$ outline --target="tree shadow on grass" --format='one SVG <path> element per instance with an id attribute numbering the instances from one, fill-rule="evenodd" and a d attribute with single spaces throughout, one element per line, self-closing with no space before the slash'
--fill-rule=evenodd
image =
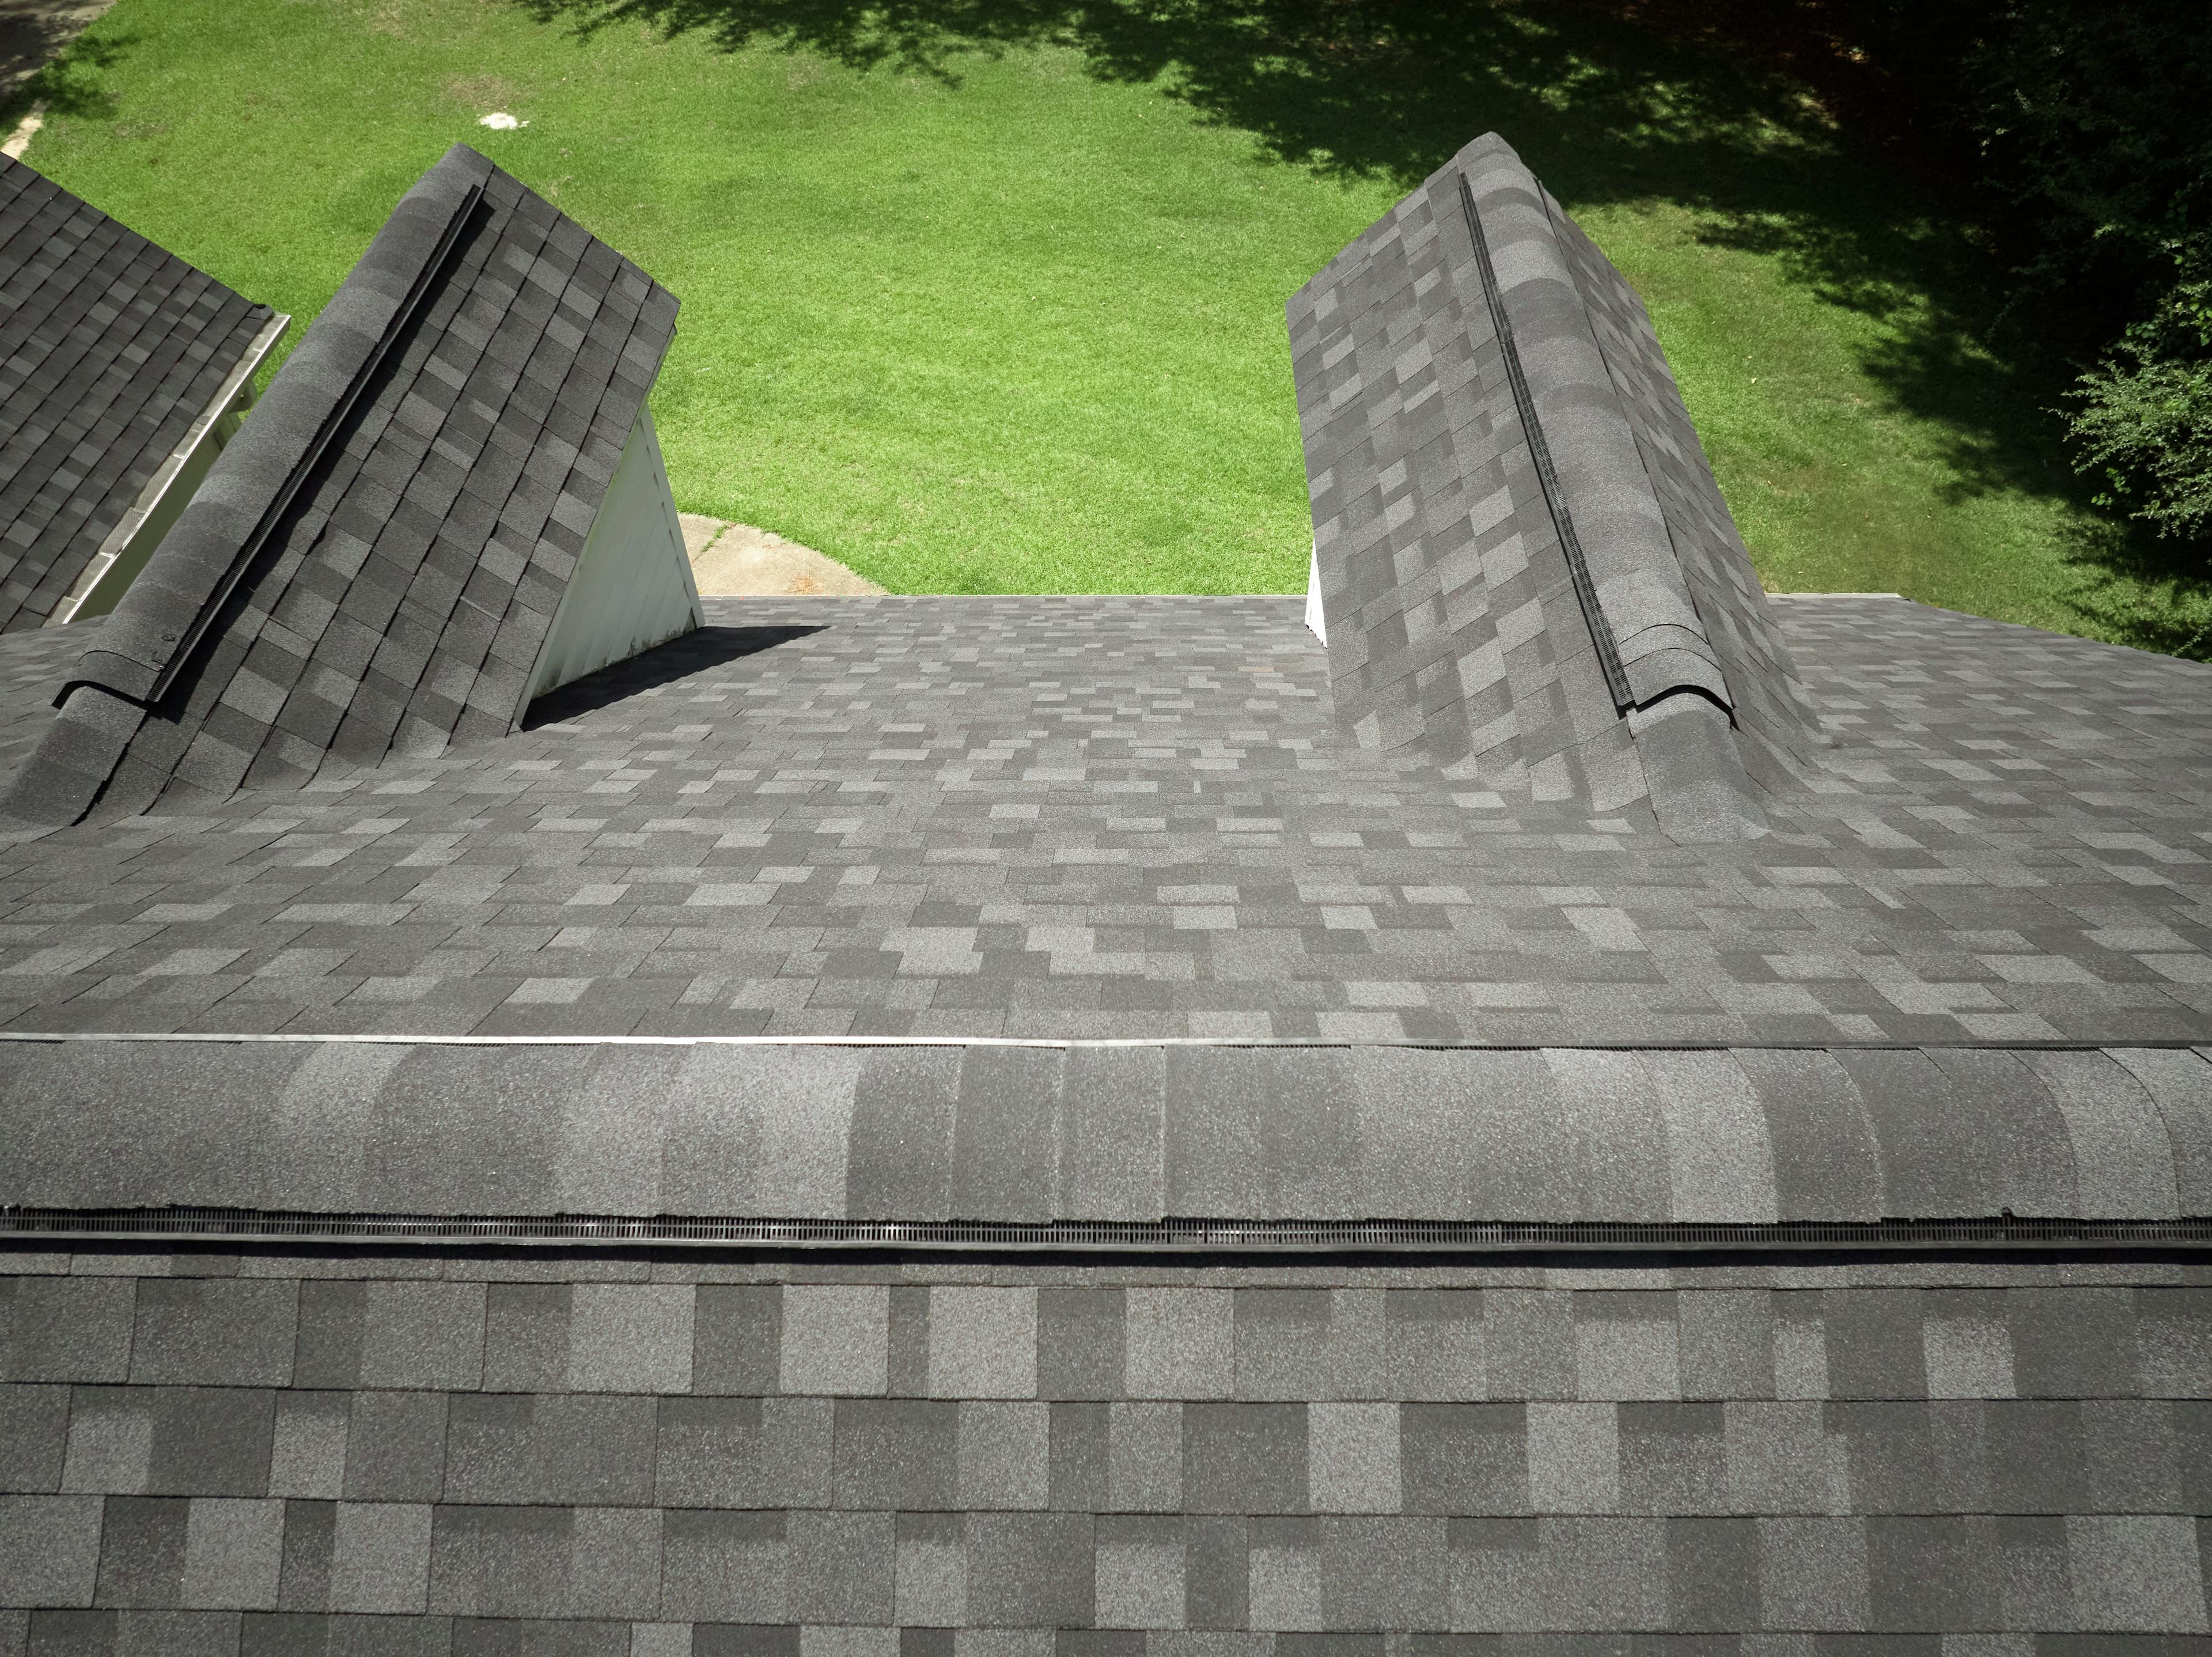
<path id="1" fill-rule="evenodd" d="M 2212 663 L 2212 578 L 2208 578 L 2203 546 L 2153 536 L 2136 526 L 2107 519 L 2095 521 L 2070 561 L 2084 577 L 2084 586 L 2071 597 L 2074 606 L 2106 638 L 2137 648 Z"/>
<path id="2" fill-rule="evenodd" d="M 1943 431 L 1954 500 L 2006 490 L 2081 507 L 2090 491 L 2065 466 L 2053 409 L 2071 371 L 1990 339 L 2002 276 L 1974 222 L 1978 205 L 1880 67 L 1856 65 L 1820 0 L 1794 9 L 1710 0 L 1601 0 L 1522 6 L 1471 0 L 515 0 L 538 18 L 585 33 L 644 22 L 666 35 L 699 34 L 732 52 L 758 44 L 958 84 L 963 62 L 1047 44 L 1076 49 L 1094 77 L 1158 87 L 1212 123 L 1250 133 L 1266 155 L 1321 175 L 1412 187 L 1480 132 L 1498 130 L 1571 210 L 1659 198 L 1692 209 L 1709 244 L 1771 255 L 1789 279 L 1881 325 L 1861 364 L 1899 409 Z M 2125 530 L 2086 536 L 2075 561 L 2108 585 L 2166 568 L 2177 596 L 2212 598 L 2212 584 Z"/>
<path id="3" fill-rule="evenodd" d="M 20 81 L 0 101 L 0 123 L 11 127 L 35 105 L 43 105 L 46 114 L 99 118 L 114 114 L 115 95 L 100 82 L 103 73 L 122 62 L 140 42 L 137 34 L 97 27 L 56 46 L 36 48 L 48 54 L 42 66 Z"/>

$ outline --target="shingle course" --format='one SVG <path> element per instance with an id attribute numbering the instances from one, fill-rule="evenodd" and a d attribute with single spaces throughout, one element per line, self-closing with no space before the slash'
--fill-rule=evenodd
<path id="1" fill-rule="evenodd" d="M 105 1099 L 162 1057 L 158 1044 L 9 1045 L 3 1108 L 21 1130 L 0 1197 L 33 1204 L 188 1203 L 468 1214 L 527 1213 L 558 1201 L 599 1212 L 872 1220 L 938 1215 L 1084 1219 L 1090 1201 L 1060 1178 L 1057 1158 L 1089 1106 L 1062 1093 L 1063 1055 L 1052 1051 L 976 1048 L 905 1070 L 838 1047 L 659 1049 L 563 1045 L 501 1050 L 422 1043 L 252 1045 L 233 1050 L 274 1110 L 223 1091 L 224 1047 L 181 1043 L 171 1075 L 210 1092 L 185 1157 L 161 1153 L 134 1116 L 69 1104 Z M 2106 1179 L 2112 1140 L 2074 1129 L 2029 1065 L 2012 1055 L 1935 1045 L 1924 1050 L 1838 1048 L 1764 1066 L 1746 1051 L 1443 1051 L 1419 1056 L 1440 1134 L 1482 1147 L 1492 1170 L 1541 1169 L 1540 1181 L 1375 1183 L 1355 1202 L 1351 1170 L 1374 1165 L 1345 1056 L 1326 1049 L 1169 1048 L 1084 1050 L 1093 1083 L 1118 1066 L 1164 1091 L 1161 1184 L 1121 1217 L 1150 1222 L 1181 1215 L 1331 1221 L 1364 1214 L 1462 1220 L 1759 1223 L 1847 1219 L 2110 1218 L 2078 1197 L 2083 1175 Z M 199 1281 L 141 1296 L 131 1348 L 134 1378 L 272 1384 L 301 1384 L 472 1385 L 485 1362 L 532 1366 L 528 1307 L 448 1285 L 318 1286 L 295 1313 L 266 1286 Z M 606 1287 L 570 1307 L 565 1373 L 578 1386 L 682 1392 L 751 1358 L 725 1343 L 738 1301 L 698 1313 L 648 1290 Z M 919 1361 L 953 1396 L 1030 1397 L 1041 1376 L 1094 1370 L 1077 1304 L 982 1289 L 951 1295 L 933 1317 L 974 1326 Z M 793 1288 L 777 1315 L 822 1318 L 820 1360 L 794 1356 L 787 1391 L 869 1392 L 891 1357 L 892 1314 L 854 1299 L 830 1288 Z M 1133 1373 L 1227 1374 L 1231 1331 L 1202 1301 L 1149 1298 L 1133 1330 L 1160 1329 L 1122 1355 Z M 1323 1364 L 1322 1345 L 1282 1347 L 1290 1394 L 1391 1371 L 1379 1299 L 1316 1313 L 1345 1349 Z M 888 1179 L 848 1177 L 872 1144 L 939 1146 L 973 1145 L 989 1183 L 921 1203 Z M 1787 1172 L 1793 1142 L 1860 1144 L 1871 1120 L 1879 1163 L 1856 1174 L 1868 1194 L 1839 1206 L 1830 1167 L 1811 1185 L 1761 1177 L 1769 1144 Z M 234 967 L 241 951 L 153 950 L 145 966 L 180 985 Z M 2171 1136 L 2131 1090 L 2131 1166 L 2172 1166 Z M 517 977 L 545 1006 L 565 1010 L 587 979 Z M 855 1105 L 869 1074 L 922 1080 L 918 1095 Z M 120 1339 L 75 1325 L 89 1379 Z M 1255 1325 L 1236 1342 L 1259 1376 L 1278 1338 Z M 181 1308 L 194 1356 L 163 1333 L 170 1304 Z M 2178 1216 L 2178 1197 L 2135 1202 L 2138 1218 Z M 2090 1075 L 2127 1078 L 2120 1064 L 2083 1052 Z M 217 1309 L 235 1306 L 236 1331 L 216 1340 Z M 308 1103 L 332 1086 L 345 1105 L 334 1113 Z M 30 1308 L 65 1291 L 28 1289 Z"/>

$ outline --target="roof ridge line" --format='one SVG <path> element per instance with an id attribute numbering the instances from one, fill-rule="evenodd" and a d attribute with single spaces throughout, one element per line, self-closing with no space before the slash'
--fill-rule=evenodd
<path id="1" fill-rule="evenodd" d="M 935 1035 L 540 1033 L 506 1034 L 274 1032 L 0 1032 L 0 1043 L 32 1044 L 165 1042 L 219 1045 L 330 1043 L 389 1045 L 505 1047 L 553 1046 L 928 1047 L 1085 1050 L 1164 1048 L 1352 1051 L 1367 1049 L 1479 1052 L 2008 1051 L 2096 1052 L 2120 1050 L 2212 1051 L 2212 1031 L 2203 1036 L 2115 1039 L 1998 1039 L 1932 1042 L 1897 1039 L 1842 1039 L 1826 1041 L 1623 1040 L 1620 1041 L 1468 1041 L 1336 1038 L 1154 1037 L 1075 1038 Z"/>
<path id="2" fill-rule="evenodd" d="M 329 445 L 447 263 L 494 168 L 486 158 L 459 143 L 409 192 L 302 339 L 263 399 L 259 436 L 242 428 L 196 496 L 56 697 L 58 708 L 79 687 L 90 686 L 148 708 L 162 700 L 192 660 L 212 623 L 297 494 L 303 478 Z M 234 483 L 245 498 L 221 499 L 221 484 Z"/>
<path id="3" fill-rule="evenodd" d="M 1638 697 L 1628 680 L 1616 635 L 1600 600 L 1539 416 L 1488 245 L 1488 240 L 1465 167 L 1456 168 L 1458 192 L 1476 257 L 1484 298 L 1492 321 L 1512 398 L 1522 423 L 1542 496 L 1553 519 L 1577 600 L 1592 639 L 1602 675 L 1618 714 L 1624 715 L 1638 705 Z"/>
<path id="4" fill-rule="evenodd" d="M 0 1240 L 204 1240 L 212 1243 L 458 1244 L 474 1246 L 726 1247 L 1207 1252 L 1693 1252 L 2038 1251 L 2116 1248 L 2200 1251 L 2212 1246 L 2212 1219 L 1986 1216 L 1888 1217 L 1875 1220 L 1721 1221 L 1360 1219 L 1173 1216 L 1160 1220 L 845 1219 L 727 1215 L 461 1214 L 276 1209 L 180 1204 L 152 1208 L 0 1207 Z"/>

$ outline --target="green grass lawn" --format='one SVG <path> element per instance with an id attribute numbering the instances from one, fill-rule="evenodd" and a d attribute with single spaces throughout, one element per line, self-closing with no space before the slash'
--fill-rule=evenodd
<path id="1" fill-rule="evenodd" d="M 806 0 L 120 0 L 36 89 L 51 107 L 27 161 L 253 297 L 311 319 L 410 182 L 455 140 L 471 143 L 648 270 L 683 300 L 678 336 L 653 399 L 679 505 L 778 530 L 900 591 L 1294 591 L 1303 587 L 1310 531 L 1282 309 L 1285 297 L 1461 142 L 1493 126 L 1511 139 L 1645 295 L 1725 490 L 1771 587 L 1893 590 L 1984 614 L 2174 649 L 2212 614 L 2205 588 L 2160 570 L 2081 509 L 2036 408 L 2050 399 L 1977 347 L 1971 253 L 1915 187 L 1857 158 L 1786 79 L 1578 10 L 1437 4 L 1411 21 L 1325 0 L 1231 0 L 1197 6 L 1111 0 L 1060 13 L 1032 0 L 860 7 Z M 528 123 L 506 133 L 477 125 L 496 109 Z"/>

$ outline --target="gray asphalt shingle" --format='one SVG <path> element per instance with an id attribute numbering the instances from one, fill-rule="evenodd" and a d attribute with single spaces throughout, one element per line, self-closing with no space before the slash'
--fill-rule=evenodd
<path id="1" fill-rule="evenodd" d="M 1754 841 L 1682 848 L 1638 807 L 1598 818 L 1569 801 L 1520 805 L 1339 737 L 1327 717 L 1325 658 L 1285 600 L 708 600 L 718 626 L 544 701 L 527 731 L 294 790 L 249 790 L 205 812 L 84 825 L 0 846 L 10 956 L 0 975 L 0 1020 L 17 1029 L 1230 1038 L 1732 1044 L 2204 1039 L 2212 966 L 2204 824 L 2212 669 L 1876 599 L 1775 601 L 1817 705 L 1838 734 L 1814 789 L 1769 803 L 1776 832 Z M 952 1182 L 951 1142 L 924 1136 L 854 1177 Z M 2183 1123 L 2176 1179 L 2203 1187 L 2212 1141 Z M 618 1100 L 577 1113 L 621 1167 Z M 1778 1167 L 1820 1168 L 1778 1139 Z"/>
<path id="2" fill-rule="evenodd" d="M 295 399 L 330 403 L 392 317 L 370 281 L 417 267 L 464 209 L 456 268 L 318 473 L 271 579 L 225 612 L 188 742 L 131 752 L 118 779 L 160 810 L 0 839 L 0 1649 L 895 1657 L 1476 1657 L 1477 1653 L 2172 1652 L 2203 1644 L 2212 1473 L 2212 673 L 2185 664 L 1873 598 L 1761 603 L 1638 303 L 1540 187 L 1494 143 L 1461 157 L 1494 262 L 1486 289 L 1450 168 L 1324 277 L 1291 320 L 1316 490 L 1329 591 L 1371 623 L 1324 655 L 1287 600 L 1121 598 L 715 602 L 709 629 L 546 697 L 520 720 L 520 680 L 666 338 L 641 274 L 466 151 L 441 165 L 296 356 Z M 217 490 L 186 550 L 137 606 L 82 633 L 118 685 L 159 674 L 161 605 L 196 616 L 252 515 Z M 1675 762 L 1759 775 L 1764 835 L 1700 841 L 1640 796 Z M 0 768 L 42 741 L 69 657 L 32 633 L 0 641 Z M 1697 685 L 1731 703 L 1738 734 L 1622 723 L 1599 637 L 1632 689 Z M 1547 500 L 1498 336 L 1511 331 L 1558 485 Z M 1594 610 L 1576 596 L 1560 523 L 1577 525 Z M 271 422 L 254 487 L 290 476 Z"/>
<path id="3" fill-rule="evenodd" d="M 1731 838 L 1765 825 L 1759 781 L 1788 789 L 1820 745 L 1812 708 L 1698 442 L 1640 300 L 1503 140 L 1492 133 L 1465 147 L 1291 299 L 1287 310 L 1314 513 L 1316 566 L 1337 720 L 1363 746 L 1423 757 L 1510 797 L 1578 798 L 1601 814 L 1647 796 L 1676 838 Z"/>
<path id="4" fill-rule="evenodd" d="M 841 1046 L 693 1047 L 695 1062 L 739 1079 L 718 1101 L 711 1177 L 701 1177 L 698 1118 L 654 1046 L 375 1045 L 391 1063 L 384 1087 L 362 1103 L 402 1139 L 419 1104 L 421 1149 L 372 1156 L 333 1180 L 325 1121 L 283 1110 L 288 1072 L 318 1068 L 327 1043 L 50 1041 L 0 1045 L 0 1112 L 17 1144 L 0 1174 L 0 1202 L 65 1209 L 184 1206 L 464 1215 L 562 1212 L 775 1219 L 1067 1221 L 1098 1217 L 1052 1153 L 1077 1139 L 1087 1108 L 1059 1085 L 1077 1067 L 1094 1083 L 1117 1069 L 1164 1091 L 1142 1160 L 1163 1170 L 1147 1200 L 1115 1217 L 1146 1224 L 1176 1218 L 1764 1223 L 1878 1219 L 2170 1220 L 2188 1215 L 2170 1183 L 2118 1184 L 2110 1171 L 2173 1167 L 2176 1137 L 2112 1056 L 1866 1047 L 1778 1055 L 1751 1050 L 1377 1052 L 1381 1063 L 1437 1081 L 1436 1135 L 1481 1146 L 1478 1178 L 1398 1183 L 1395 1134 L 1358 1098 L 1364 1053 L 1323 1047 L 966 1047 L 939 1055 L 960 1078 L 949 1134 L 977 1173 L 968 1185 L 898 1188 L 861 1166 L 902 1136 L 903 1104 L 886 1100 L 862 1132 L 854 1101 L 868 1051 Z M 301 1358 L 343 1349 L 370 1385 L 447 1385 L 487 1362 L 483 1297 L 426 1282 L 295 1314 Z M 174 1313 L 141 1301 L 132 1378 L 183 1383 L 285 1385 L 294 1362 L 295 1313 L 260 1284 L 176 1285 Z M 562 1371 L 574 1385 L 620 1390 L 651 1375 L 678 1391 L 696 1364 L 726 1366 L 723 1325 L 606 1290 L 571 1301 Z M 1064 1308 L 952 1295 L 969 1319 L 953 1350 L 916 1352 L 929 1376 L 991 1375 L 1014 1398 L 1062 1356 Z M 880 1295 L 820 1287 L 783 1310 L 805 1333 L 785 1357 L 793 1374 L 850 1375 L 852 1392 L 881 1392 L 896 1344 L 894 1309 Z M 259 1094 L 148 1144 L 136 1118 L 111 1121 L 96 1103 L 182 1061 L 214 1075 L 228 1054 L 246 1055 Z M 599 1179 L 596 1140 L 568 1135 L 577 1078 L 588 1067 L 596 1087 L 623 1097 L 629 1170 Z M 2128 1107 L 2078 1129 L 2037 1078 L 2039 1063 L 2097 1075 Z M 2157 1050 L 2170 1091 L 2203 1087 L 2205 1058 Z M 1160 1363 L 1200 1362 L 1194 1331 L 1162 1337 Z M 490 1325 L 502 1352 L 521 1336 L 522 1307 L 503 1305 Z M 40 1349 L 36 1289 L 23 1300 L 21 1350 Z M 918 1101 L 922 1131 L 946 1131 L 938 1098 Z M 1823 1157 L 1818 1179 L 1796 1177 L 1796 1147 Z M 1539 1182 L 1486 1177 L 1516 1167 L 1542 1169 Z M 82 1325 L 75 1364 L 100 1362 Z M 58 1379 L 33 1355 L 23 1379 Z"/>
<path id="5" fill-rule="evenodd" d="M 40 629 L 215 396 L 274 314 L 81 201 L 21 161 L 0 156 L 0 632 Z"/>
<path id="6" fill-rule="evenodd" d="M 173 1388 L 128 1389 L 154 1410 L 152 1460 L 72 1453 L 75 1490 L 0 1497 L 0 1552 L 29 1611 L 189 1610 L 544 1620 L 544 1640 L 583 1636 L 566 1623 L 749 1621 L 763 1631 L 952 1625 L 1006 1631 L 1231 1627 L 1262 1635 L 1646 1630 L 1898 1634 L 2203 1633 L 2206 1614 L 2197 1517 L 2212 1479 L 2211 1370 L 2172 1368 L 2165 1325 L 2205 1322 L 2202 1265 L 2018 1264 L 2008 1288 L 1946 1287 L 1942 1268 L 1844 1257 L 1808 1289 L 1800 1266 L 1677 1265 L 1625 1290 L 1606 1267 L 1552 1267 L 1541 1289 L 1515 1264 L 1310 1269 L 1307 1288 L 1206 1286 L 1215 1268 L 1136 1266 L 1104 1274 L 1132 1325 L 1227 1299 L 1237 1398 L 659 1398 L 543 1385 L 526 1393 L 359 1391 L 305 1435 L 295 1393 L 278 1442 L 331 1447 L 268 1455 L 268 1391 L 239 1391 L 236 1406 Z M 1332 1349 L 1369 1297 L 1434 1306 L 1381 1323 L 1472 1321 L 1493 1357 L 1513 1348 L 1540 1305 L 1568 1343 L 1547 1387 L 1534 1370 L 1462 1365 L 1455 1401 L 1319 1397 L 1359 1388 Z M 945 1309 L 969 1293 L 1045 1297 L 1097 1270 L 1045 1258 L 1022 1266 L 861 1269 L 858 1289 L 916 1281 Z M 1733 1344 L 1767 1352 L 1808 1315 L 1825 1337 L 1824 1396 L 1771 1398 L 1778 1365 L 1686 1362 Z M 203 1437 L 239 1405 L 260 1415 L 258 1460 L 198 1447 L 179 1461 L 160 1448 L 171 1429 Z M 70 1440 L 115 1416 L 115 1389 L 72 1388 Z M 637 1294 L 708 1297 L 711 1273 L 669 1262 Z M 1640 1329 L 1662 1330 L 1683 1363 L 1638 1355 Z M 2021 1364 L 1992 1366 L 1989 1331 L 2005 1331 Z M 1784 1318 L 1741 1315 L 1766 1298 L 1804 1303 Z M 354 1261 L 370 1288 L 399 1257 Z M 2080 1329 L 2075 1357 L 2057 1358 L 2050 1337 Z M 175 1278 L 114 1276 L 140 1295 Z M 141 1261 L 188 1273 L 199 1256 Z"/>
<path id="7" fill-rule="evenodd" d="M 15 777 L 9 810 L 27 820 L 58 823 L 227 797 L 242 786 L 299 788 L 333 761 L 353 766 L 513 730 L 523 710 L 525 683 L 674 327 L 674 298 L 474 151 L 458 145 L 410 191 L 280 372 L 256 413 L 72 672 L 60 712 Z M 553 320 L 556 297 L 574 297 L 591 316 L 581 329 Z"/>

